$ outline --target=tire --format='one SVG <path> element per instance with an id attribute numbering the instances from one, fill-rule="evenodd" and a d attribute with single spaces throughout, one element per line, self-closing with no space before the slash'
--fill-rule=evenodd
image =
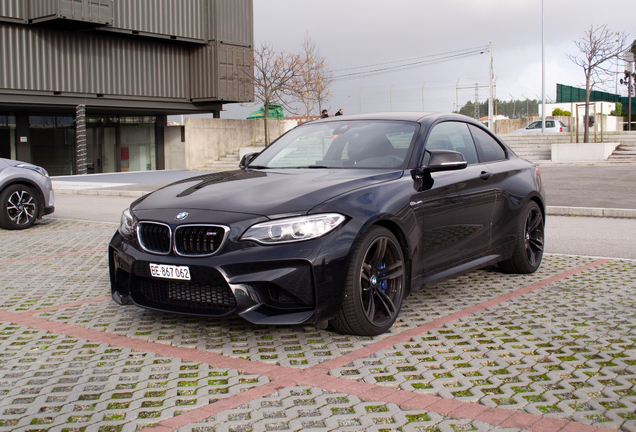
<path id="1" fill-rule="evenodd" d="M 25 229 L 30 227 L 35 223 L 40 212 L 40 205 L 36 195 L 31 187 L 17 184 L 6 187 L 0 194 L 0 227 L 11 230 Z"/>
<path id="2" fill-rule="evenodd" d="M 372 226 L 362 235 L 353 248 L 346 280 L 344 292 L 345 296 L 340 311 L 330 322 L 332 328 L 341 333 L 365 336 L 373 336 L 386 332 L 394 323 L 399 313 L 404 294 L 405 284 L 405 264 L 402 249 L 397 239 L 388 229 L 378 226 Z"/>
<path id="3" fill-rule="evenodd" d="M 536 202 L 531 201 L 526 204 L 520 216 L 517 238 L 513 255 L 508 259 L 499 263 L 499 267 L 507 273 L 529 274 L 535 272 L 539 267 L 541 263 L 544 249 L 544 220 L 541 210 Z"/>

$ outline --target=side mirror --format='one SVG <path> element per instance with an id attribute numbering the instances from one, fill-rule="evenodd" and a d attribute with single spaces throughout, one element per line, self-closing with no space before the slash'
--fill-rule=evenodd
<path id="1" fill-rule="evenodd" d="M 429 155 L 427 163 L 423 168 L 431 172 L 457 170 L 463 169 L 467 167 L 467 162 L 464 157 L 460 152 L 447 150 L 426 150 Z"/>
<path id="2" fill-rule="evenodd" d="M 249 163 L 259 154 L 256 152 L 252 152 L 254 153 L 249 153 L 243 156 L 239 164 L 239 168 L 243 170 L 249 165 Z"/>

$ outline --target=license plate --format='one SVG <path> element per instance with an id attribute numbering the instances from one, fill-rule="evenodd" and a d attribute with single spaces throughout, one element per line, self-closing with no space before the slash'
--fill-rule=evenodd
<path id="1" fill-rule="evenodd" d="M 185 266 L 162 265 L 150 263 L 150 271 L 152 276 L 162 278 L 182 280 L 191 280 L 190 276 L 189 267 Z"/>

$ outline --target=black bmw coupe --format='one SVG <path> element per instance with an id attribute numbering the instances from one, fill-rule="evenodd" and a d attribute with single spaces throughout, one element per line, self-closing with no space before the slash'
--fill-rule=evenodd
<path id="1" fill-rule="evenodd" d="M 504 272 L 533 273 L 540 265 L 543 253 L 545 206 L 539 170 L 531 163 L 517 156 L 482 124 L 460 115 L 419 113 L 388 113 L 336 117 L 303 124 L 286 133 L 259 154 L 245 155 L 237 171 L 208 174 L 173 183 L 135 201 L 123 212 L 120 226 L 108 249 L 113 300 L 121 304 L 133 303 L 144 308 L 182 314 L 212 316 L 238 315 L 256 325 L 310 323 L 355 335 L 378 335 L 393 326 L 404 298 L 412 290 L 458 274 L 497 263 Z"/>

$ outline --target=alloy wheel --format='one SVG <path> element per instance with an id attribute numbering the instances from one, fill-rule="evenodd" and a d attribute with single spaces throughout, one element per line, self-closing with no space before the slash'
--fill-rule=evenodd
<path id="1" fill-rule="evenodd" d="M 17 190 L 8 197 L 7 204 L 7 214 L 10 220 L 18 226 L 22 226 L 30 224 L 36 216 L 36 204 L 35 199 L 27 190 Z"/>
<path id="2" fill-rule="evenodd" d="M 525 230 L 525 249 L 528 261 L 529 264 L 534 267 L 541 261 L 544 248 L 544 238 L 543 219 L 541 211 L 537 208 L 533 207 L 526 217 Z"/>
<path id="3" fill-rule="evenodd" d="M 390 321 L 394 320 L 399 311 L 399 304 L 401 300 L 404 283 L 404 267 L 398 245 L 390 238 L 385 236 L 380 236 L 373 241 L 367 250 L 361 268 L 360 281 L 363 311 L 369 322 L 378 327 L 385 325 Z"/>

